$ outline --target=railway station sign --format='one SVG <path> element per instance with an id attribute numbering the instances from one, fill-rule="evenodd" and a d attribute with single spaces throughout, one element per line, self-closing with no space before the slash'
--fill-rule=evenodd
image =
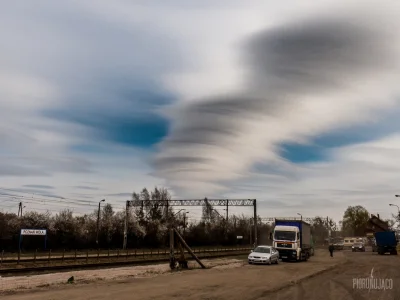
<path id="1" fill-rule="evenodd" d="M 45 229 L 21 229 L 21 235 L 29 235 L 42 236 L 46 236 L 47 232 L 47 230 Z"/>
<path id="2" fill-rule="evenodd" d="M 23 236 L 43 236 L 44 238 L 44 249 L 46 249 L 47 241 L 47 229 L 22 229 L 20 230 L 19 243 L 19 251 L 21 251 L 21 245 L 23 238 Z"/>

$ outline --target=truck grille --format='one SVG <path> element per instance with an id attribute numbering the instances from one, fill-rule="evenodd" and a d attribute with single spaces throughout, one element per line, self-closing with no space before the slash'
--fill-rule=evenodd
<path id="1" fill-rule="evenodd" d="M 292 248 L 292 244 L 288 243 L 277 243 L 277 247 L 286 248 Z"/>

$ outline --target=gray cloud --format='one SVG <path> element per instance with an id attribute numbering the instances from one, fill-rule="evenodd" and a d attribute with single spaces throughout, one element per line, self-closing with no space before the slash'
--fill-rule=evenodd
<path id="1" fill-rule="evenodd" d="M 37 168 L 33 168 L 27 167 L 23 165 L 6 163 L 0 163 L 0 176 L 19 176 L 23 177 L 32 176 L 49 176 L 51 175 L 47 172 L 43 170 Z"/>
<path id="2" fill-rule="evenodd" d="M 91 173 L 91 163 L 85 159 L 74 157 L 41 157 L 37 156 L 33 157 L 29 156 L 21 156 L 19 157 L 4 157 L 6 162 L 0 163 L 0 176 L 50 176 L 54 173 Z"/>
<path id="3" fill-rule="evenodd" d="M 34 184 L 30 185 L 24 185 L 23 187 L 31 188 L 46 189 L 54 189 L 54 187 L 53 186 L 45 185 L 37 185 Z"/>
<path id="4" fill-rule="evenodd" d="M 329 92 L 341 88 L 347 88 L 349 76 L 365 76 L 378 70 L 390 69 L 393 62 L 393 54 L 388 46 L 387 36 L 374 28 L 373 23 L 366 20 L 361 20 L 360 15 L 344 16 L 330 16 L 330 19 L 312 19 L 293 23 L 263 32 L 251 38 L 248 47 L 248 61 L 253 73 L 251 82 L 256 83 L 262 90 L 266 89 L 273 102 L 284 100 L 286 95 L 295 95 L 299 93 Z"/>
<path id="5" fill-rule="evenodd" d="M 31 196 L 37 197 L 38 196 L 43 196 L 47 197 L 60 199 L 64 199 L 64 197 L 58 195 L 47 191 L 34 188 L 9 188 L 11 189 L 7 189 L 7 191 L 11 191 L 17 193 L 21 193 L 25 195 L 23 196 L 28 198 Z M 12 195 L 15 196 L 15 194 Z M 22 195 L 17 195 L 20 196 Z"/>
<path id="6" fill-rule="evenodd" d="M 170 135 L 160 145 L 160 152 L 153 162 L 158 174 L 172 182 L 171 186 L 187 185 L 187 180 L 197 181 L 202 180 L 216 182 L 233 179 L 248 170 L 250 165 L 262 157 L 263 136 L 275 136 L 275 140 L 286 139 L 279 136 L 279 127 L 269 129 L 262 124 L 266 117 L 282 118 L 284 112 L 297 110 L 302 97 L 311 95 L 323 97 L 339 91 L 351 91 L 354 81 L 358 82 L 397 70 L 395 46 L 383 26 L 379 26 L 361 10 L 341 14 L 312 17 L 282 25 L 259 33 L 246 40 L 244 44 L 244 59 L 249 75 L 247 87 L 241 94 L 204 99 L 177 111 Z M 248 142 L 246 137 L 254 135 L 253 129 L 260 131 L 260 139 Z M 281 120 L 282 125 L 287 126 L 291 120 Z M 337 100 L 342 101 L 341 105 L 347 105 L 346 100 Z M 202 177 L 197 177 L 196 173 L 202 173 Z M 295 124 L 291 132 L 296 132 Z M 306 137 L 309 132 L 302 132 Z M 385 85 L 383 78 L 381 84 Z"/>
<path id="7" fill-rule="evenodd" d="M 109 196 L 114 197 L 112 196 L 121 197 L 125 197 L 130 198 L 132 197 L 132 193 L 114 193 L 112 194 L 108 194 L 105 196 Z"/>
<path id="8" fill-rule="evenodd" d="M 86 190 L 98 190 L 100 189 L 96 187 L 86 186 L 74 186 L 74 188 Z"/>

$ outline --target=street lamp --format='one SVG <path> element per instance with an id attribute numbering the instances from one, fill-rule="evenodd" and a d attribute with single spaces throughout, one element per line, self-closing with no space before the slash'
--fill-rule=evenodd
<path id="1" fill-rule="evenodd" d="M 302 220 L 302 214 L 298 213 L 296 214 L 301 216 L 301 222 Z"/>
<path id="2" fill-rule="evenodd" d="M 101 202 L 105 202 L 105 199 L 104 199 L 100 201 L 99 202 L 98 211 L 97 222 L 97 226 L 96 241 L 97 246 L 98 244 L 99 228 L 100 214 L 100 210 Z"/>

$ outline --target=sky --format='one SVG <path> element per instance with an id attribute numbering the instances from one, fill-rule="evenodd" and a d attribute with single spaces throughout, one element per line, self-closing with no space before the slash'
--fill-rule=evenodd
<path id="1" fill-rule="evenodd" d="M 260 217 L 327 216 L 339 221 L 348 205 L 362 205 L 370 212 L 387 218 L 397 211 L 390 203 L 399 205 L 400 183 L 400 90 L 398 80 L 400 72 L 399 5 L 393 1 L 330 1 L 289 0 L 282 3 L 273 0 L 168 1 L 86 0 L 55 1 L 41 0 L 32 2 L 15 0 L 3 4 L 0 17 L 0 210 L 18 212 L 18 202 L 23 201 L 26 210 L 55 212 L 68 207 L 78 214 L 93 211 L 102 198 L 119 210 L 132 195 L 143 188 L 166 187 L 174 199 L 222 198 L 227 199 L 257 199 Z M 232 208 L 229 213 L 252 214 L 252 208 Z M 199 219 L 201 208 L 188 208 L 192 220 Z"/>

